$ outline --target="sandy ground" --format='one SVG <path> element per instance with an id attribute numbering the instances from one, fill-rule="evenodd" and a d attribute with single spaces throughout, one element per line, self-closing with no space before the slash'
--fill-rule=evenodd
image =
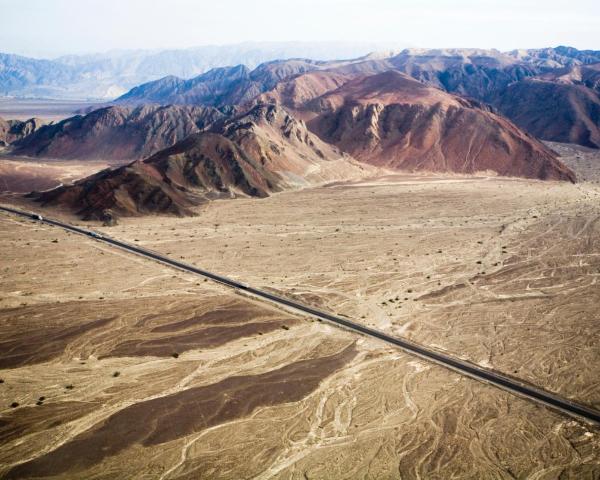
<path id="1" fill-rule="evenodd" d="M 220 286 L 57 229 L 0 213 L 0 478 L 163 478 L 251 478 L 566 479 L 594 479 L 600 477 L 600 430 L 498 390 L 429 364 L 381 344 L 234 293 Z M 463 358 L 600 408 L 600 335 L 597 329 L 600 299 L 600 195 L 597 152 L 553 144 L 585 181 L 575 185 L 486 177 L 400 175 L 281 194 L 265 199 L 217 201 L 200 208 L 194 218 L 154 217 L 121 219 L 117 227 L 91 227 L 262 288 L 270 289 Z M 76 177 L 84 166 L 75 162 L 62 167 Z M 4 199 L 35 210 L 40 207 L 4 194 Z M 72 215 L 48 211 L 83 225 Z"/>
<path id="2" fill-rule="evenodd" d="M 32 99 L 20 99 L 16 98 L 2 97 L 0 100 L 0 117 L 9 120 L 26 120 L 33 117 L 43 118 L 45 120 L 57 122 L 65 118 L 75 115 L 77 111 L 88 108 L 97 104 L 82 100 L 81 101 L 75 100 L 71 101 L 67 100 L 62 101 L 56 100 Z"/>
<path id="3" fill-rule="evenodd" d="M 271 289 L 387 331 L 470 360 L 600 408 L 598 306 L 600 299 L 600 191 L 593 183 L 567 184 L 493 178 L 396 176 L 369 182 L 279 194 L 263 200 L 216 201 L 203 208 L 195 218 L 148 217 L 122 220 L 121 225 L 103 230 L 110 234 L 259 287 Z"/>
<path id="4" fill-rule="evenodd" d="M 0 193 L 28 193 L 34 190 L 41 191 L 57 187 L 62 184 L 66 184 L 90 175 L 105 168 L 116 166 L 128 162 L 79 161 L 43 159 L 3 155 L 0 151 Z"/>

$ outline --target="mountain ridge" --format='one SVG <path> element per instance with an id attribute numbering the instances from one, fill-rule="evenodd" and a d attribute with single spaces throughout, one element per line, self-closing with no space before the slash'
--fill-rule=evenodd
<path id="1" fill-rule="evenodd" d="M 262 198 L 284 189 L 293 189 L 335 181 L 361 178 L 374 173 L 376 169 L 367 165 L 362 165 L 330 146 L 325 144 L 307 130 L 303 122 L 296 120 L 280 107 L 273 105 L 257 105 L 247 112 L 222 123 L 211 131 L 196 132 L 175 144 L 143 160 L 138 160 L 116 169 L 108 169 L 69 185 L 62 186 L 50 191 L 33 193 L 29 196 L 42 204 L 64 207 L 74 211 L 85 219 L 103 219 L 108 215 L 112 217 L 159 213 L 182 215 L 193 215 L 193 207 L 217 198 L 233 198 L 239 195 Z"/>
<path id="2" fill-rule="evenodd" d="M 388 168 L 466 173 L 491 170 L 500 175 L 545 179 L 575 181 L 574 173 L 559 162 L 551 151 L 541 143 L 520 130 L 511 122 L 496 114 L 484 104 L 452 95 L 424 84 L 400 72 L 389 71 L 374 75 L 352 79 L 335 89 L 295 107 L 292 111 L 305 120 L 309 128 L 323 140 L 337 146 L 361 161 Z M 303 77 L 299 76 L 293 80 L 298 84 Z"/>
<path id="3" fill-rule="evenodd" d="M 390 44 L 351 42 L 250 42 L 237 44 L 217 46 L 210 45 L 181 49 L 115 51 L 85 55 L 67 55 L 52 59 L 40 59 L 7 53 L 0 55 L 0 95 L 34 98 L 46 98 L 107 101 L 122 95 L 135 86 L 170 75 L 188 79 L 206 72 L 213 68 L 241 64 L 254 68 L 263 63 L 279 59 L 298 58 L 312 58 L 318 60 L 331 60 L 341 58 L 354 58 L 366 55 L 371 51 L 390 49 Z"/>
<path id="4" fill-rule="evenodd" d="M 14 143 L 12 153 L 18 155 L 68 159 L 79 159 L 132 160 L 145 157 L 174 144 L 191 134 L 202 130 L 215 121 L 224 117 L 225 113 L 211 107 L 193 106 L 158 106 L 147 105 L 135 107 L 111 106 L 101 108 L 84 115 L 77 115 L 53 124 L 43 126 L 30 135 Z"/>

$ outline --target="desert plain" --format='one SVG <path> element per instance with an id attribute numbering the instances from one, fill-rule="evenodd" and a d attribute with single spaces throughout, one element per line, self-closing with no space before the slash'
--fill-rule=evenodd
<path id="1" fill-rule="evenodd" d="M 1 268 L 0 287 L 0 478 L 162 478 L 240 478 L 568 479 L 600 478 L 600 431 L 597 427 L 424 361 L 379 342 L 269 304 L 195 276 L 128 254 L 75 234 L 3 213 L 0 217 Z M 115 227 L 82 221 L 67 212 L 49 209 L 47 213 L 261 288 L 267 289 L 470 361 L 600 410 L 600 335 L 596 327 L 600 297 L 600 187 L 589 154 L 564 146 L 563 160 L 586 178 L 577 184 L 495 177 L 484 172 L 474 176 L 395 174 L 277 194 L 263 199 L 216 200 L 196 208 L 194 217 L 154 216 L 120 219 Z M 6 193 L 1 202 L 36 211 L 39 205 Z"/>

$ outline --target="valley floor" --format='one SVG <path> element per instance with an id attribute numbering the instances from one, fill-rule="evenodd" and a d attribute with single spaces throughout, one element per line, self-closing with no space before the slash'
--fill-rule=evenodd
<path id="1" fill-rule="evenodd" d="M 588 183 L 575 185 L 492 178 L 398 176 L 367 182 L 282 194 L 263 200 L 220 201 L 209 204 L 194 218 L 149 218 L 128 220 L 104 232 L 254 285 L 276 291 L 373 326 L 515 376 L 600 408 L 600 387 L 596 373 L 600 367 L 600 336 L 597 331 L 600 269 L 600 189 Z"/>
<path id="2" fill-rule="evenodd" d="M 43 159 L 4 155 L 0 152 L 0 193 L 6 193 L 26 194 L 33 190 L 40 191 L 48 190 L 93 174 L 103 169 L 120 165 L 129 162 L 101 161 L 92 160 L 82 161 Z"/>
<path id="3" fill-rule="evenodd" d="M 34 117 L 42 118 L 48 121 L 57 122 L 74 115 L 87 109 L 99 106 L 99 101 L 94 102 L 86 100 L 51 100 L 47 99 L 0 97 L 0 117 L 7 119 L 24 121 Z"/>
<path id="4" fill-rule="evenodd" d="M 191 276 L 59 230 L 1 214 L 0 241 L 4 259 L 0 284 L 0 337 L 5 347 L 0 353 L 0 477 L 13 478 L 419 478 L 597 478 L 600 473 L 600 430 L 362 337 L 275 308 Z M 267 288 L 494 369 L 600 409 L 598 306 L 600 299 L 600 189 L 591 181 L 575 185 L 489 177 L 397 175 L 374 180 L 278 194 L 269 198 L 211 202 L 190 218 L 156 217 L 122 219 L 119 225 L 99 231 L 262 288 Z"/>

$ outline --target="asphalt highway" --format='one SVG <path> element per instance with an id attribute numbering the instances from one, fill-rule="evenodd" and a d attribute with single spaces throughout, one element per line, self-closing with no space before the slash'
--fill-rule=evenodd
<path id="1" fill-rule="evenodd" d="M 346 329 L 384 342 L 397 347 L 408 353 L 472 378 L 500 388 L 573 417 L 600 424 L 600 411 L 578 403 L 534 386 L 458 358 L 436 351 L 402 338 L 395 337 L 352 321 L 311 307 L 293 300 L 251 287 L 240 282 L 170 258 L 161 254 L 109 237 L 93 231 L 44 217 L 40 214 L 30 213 L 7 207 L 0 206 L 0 210 L 9 213 L 74 232 L 117 247 L 130 252 L 194 274 L 200 275 L 231 288 L 308 315 Z"/>

